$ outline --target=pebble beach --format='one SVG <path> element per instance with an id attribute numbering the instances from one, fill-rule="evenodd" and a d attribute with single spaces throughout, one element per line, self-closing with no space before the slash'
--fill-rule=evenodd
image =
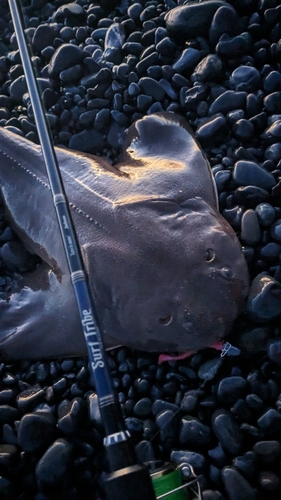
<path id="1" fill-rule="evenodd" d="M 178 463 L 189 462 L 200 479 L 203 500 L 279 500 L 281 493 L 281 161 L 281 7 L 278 0 L 204 0 L 200 2 L 176 0 L 102 0 L 95 2 L 84 0 L 68 3 L 63 1 L 23 0 L 24 21 L 53 139 L 56 145 L 107 158 L 113 165 L 117 162 L 126 129 L 142 116 L 163 111 L 180 114 L 189 122 L 210 163 L 217 188 L 220 212 L 234 229 L 240 241 L 249 269 L 251 288 L 245 312 L 235 323 L 232 332 L 226 339 L 234 347 L 224 356 L 212 348 L 202 350 L 186 359 L 158 364 L 158 354 L 133 351 L 123 346 L 108 352 L 109 364 L 126 426 L 131 434 L 140 463 L 156 459 Z M 106 468 L 103 444 L 103 428 L 94 386 L 86 357 L 18 362 L 11 364 L 0 363 L 0 498 L 4 500 L 104 500 L 101 473 Z M 38 137 L 7 0 L 0 0 L 0 126 L 38 144 Z M 18 274 L 32 271 L 40 262 L 25 250 L 6 220 L 4 207 L 0 205 L 0 301 L 4 301 Z"/>

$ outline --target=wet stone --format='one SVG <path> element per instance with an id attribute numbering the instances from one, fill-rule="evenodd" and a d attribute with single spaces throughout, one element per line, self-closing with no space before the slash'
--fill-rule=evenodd
<path id="1" fill-rule="evenodd" d="M 216 45 L 222 34 L 226 33 L 231 36 L 236 36 L 239 32 L 239 18 L 235 10 L 229 5 L 227 6 L 223 6 L 218 9 L 214 15 L 212 21 L 209 31 L 209 39 L 212 45 Z"/>
<path id="2" fill-rule="evenodd" d="M 3 466 L 10 467 L 14 464 L 18 457 L 18 450 L 16 446 L 8 444 L 0 444 L 0 466 Z"/>
<path id="3" fill-rule="evenodd" d="M 36 452 L 40 450 L 45 450 L 53 441 L 55 437 L 56 423 L 54 416 L 49 413 L 39 412 L 37 413 L 28 413 L 24 415 L 20 422 L 18 430 L 18 444 L 25 452 Z"/>
<path id="4" fill-rule="evenodd" d="M 73 446 L 67 440 L 60 438 L 53 442 L 53 443 L 46 451 L 37 464 L 36 469 L 36 477 L 38 481 L 44 485 L 51 486 L 58 485 L 65 482 L 66 479 L 70 476 L 73 463 Z"/>
<path id="5" fill-rule="evenodd" d="M 44 401 L 45 397 L 45 392 L 38 384 L 35 385 L 21 392 L 16 398 L 18 410 L 23 413 L 25 413 L 29 411 L 32 411 L 36 406 Z"/>
<path id="6" fill-rule="evenodd" d="M 266 437 L 275 437 L 280 440 L 281 432 L 281 414 L 276 410 L 272 408 L 268 410 L 258 419 L 257 424 L 259 428 L 263 432 Z"/>
<path id="7" fill-rule="evenodd" d="M 197 3 L 190 3 L 186 5 L 182 5 L 171 10 L 165 16 L 166 27 L 171 36 L 177 39 L 186 41 L 191 38 L 207 35 L 214 15 L 218 8 L 222 6 L 227 6 L 226 2 L 216 0 L 204 1 Z"/>
<path id="8" fill-rule="evenodd" d="M 5 242 L 13 239 L 14 237 L 14 235 L 10 227 L 7 227 L 3 232 L 0 237 L 0 241 L 3 242 Z M 22 249 L 24 249 L 23 245 L 22 244 Z"/>
<path id="9" fill-rule="evenodd" d="M 107 141 L 110 146 L 117 149 L 121 147 L 123 143 L 123 141 L 124 129 L 116 122 L 111 123 L 111 124 L 108 132 Z"/>
<path id="10" fill-rule="evenodd" d="M 191 413 L 194 411 L 198 404 L 198 396 L 197 391 L 192 391 L 192 390 L 185 393 L 181 401 L 181 410 L 186 413 Z"/>
<path id="11" fill-rule="evenodd" d="M 274 70 L 275 71 L 272 71 L 266 76 L 264 80 L 263 85 L 264 90 L 268 93 L 273 93 L 273 92 L 281 90 L 281 76 L 279 72 Z"/>
<path id="12" fill-rule="evenodd" d="M 212 434 L 210 429 L 207 425 L 202 423 L 198 418 L 190 416 L 184 416 L 181 420 L 179 437 L 180 443 L 188 447 L 209 447 L 212 442 Z"/>
<path id="13" fill-rule="evenodd" d="M 240 187 L 235 190 L 235 199 L 237 203 L 241 206 L 245 206 L 251 208 L 255 208 L 257 204 L 264 202 L 269 199 L 269 194 L 266 190 L 259 187 L 249 185 L 251 186 Z"/>
<path id="14" fill-rule="evenodd" d="M 281 219 L 277 219 L 272 225 L 270 228 L 270 234 L 273 239 L 278 242 L 281 242 Z"/>
<path id="15" fill-rule="evenodd" d="M 66 405 L 62 409 L 59 413 L 59 417 L 57 425 L 62 432 L 66 434 L 72 434 L 76 432 L 85 425 L 87 413 L 86 409 L 86 405 L 85 401 L 81 398 L 77 397 Z"/>
<path id="16" fill-rule="evenodd" d="M 281 113 L 281 91 L 277 91 L 270 94 L 264 98 L 264 105 L 267 112 L 272 114 L 275 113 Z"/>
<path id="17" fill-rule="evenodd" d="M 36 52 L 40 52 L 45 48 L 49 46 L 52 46 L 54 40 L 57 34 L 56 30 L 50 26 L 46 24 L 42 24 L 37 27 L 32 38 L 32 46 L 34 51 Z"/>
<path id="18" fill-rule="evenodd" d="M 125 419 L 125 425 L 128 431 L 133 433 L 134 432 L 141 432 L 143 428 L 143 422 L 139 418 L 133 417 L 128 417 L 126 418 Z"/>
<path id="19" fill-rule="evenodd" d="M 155 460 L 155 456 L 153 448 L 151 442 L 147 440 L 143 440 L 138 443 L 135 447 L 136 452 L 140 463 L 150 462 Z"/>
<path id="20" fill-rule="evenodd" d="M 271 242 L 266 245 L 260 250 L 260 254 L 261 258 L 267 261 L 275 261 L 278 259 L 281 252 L 281 245 L 274 242 Z"/>
<path id="21" fill-rule="evenodd" d="M 179 58 L 173 65 L 173 69 L 177 72 L 190 71 L 192 71 L 201 59 L 201 55 L 200 51 L 191 47 L 184 49 Z"/>
<path id="22" fill-rule="evenodd" d="M 149 77 L 144 77 L 139 80 L 139 85 L 143 93 L 147 95 L 152 97 L 155 100 L 160 100 L 164 97 L 165 93 L 165 92 L 159 83 L 155 80 Z"/>
<path id="23" fill-rule="evenodd" d="M 87 129 L 72 136 L 69 142 L 69 148 L 72 149 L 84 152 L 90 152 L 96 148 L 102 148 L 104 144 L 104 139 L 101 133 L 94 129 Z"/>
<path id="24" fill-rule="evenodd" d="M 239 340 L 239 346 L 251 353 L 257 352 L 265 350 L 267 342 L 269 335 L 269 329 L 266 327 L 259 327 L 255 328 L 252 328 L 242 333 Z"/>
<path id="25" fill-rule="evenodd" d="M 76 64 L 80 64 L 83 59 L 83 53 L 81 49 L 77 46 L 72 44 L 62 44 L 56 51 L 50 60 L 48 72 L 49 72 L 49 76 L 53 78 L 57 78 L 60 72 Z"/>
<path id="26" fill-rule="evenodd" d="M 266 129 L 262 135 L 263 139 L 267 142 L 265 143 L 273 143 L 277 142 L 281 140 L 281 120 L 276 120 L 271 126 Z"/>
<path id="27" fill-rule="evenodd" d="M 174 437 L 178 431 L 177 420 L 173 411 L 171 410 L 163 410 L 156 415 L 155 421 L 157 425 L 162 432 L 162 434 L 164 438 L 164 440 L 170 437 Z"/>
<path id="28" fill-rule="evenodd" d="M 256 163 L 251 161 L 241 160 L 236 162 L 233 173 L 233 178 L 235 182 L 239 185 L 246 186 L 257 186 L 269 190 L 275 186 L 276 184 L 275 178 L 272 174 L 261 167 Z"/>
<path id="29" fill-rule="evenodd" d="M 227 90 L 217 97 L 211 105 L 209 109 L 209 114 L 210 116 L 216 113 L 221 113 L 226 114 L 232 110 L 239 110 L 245 107 L 246 99 L 246 92 L 236 92 L 232 90 Z M 238 120 L 233 119 L 233 123 Z M 238 119 L 243 117 L 241 115 Z M 241 113 L 241 111 L 238 112 Z"/>
<path id="30" fill-rule="evenodd" d="M 235 37 L 230 37 L 226 34 L 221 36 L 221 37 L 216 47 L 216 51 L 219 56 L 223 58 L 237 58 L 247 53 L 250 47 L 250 42 L 249 38 L 242 35 L 239 35 Z"/>
<path id="31" fill-rule="evenodd" d="M 228 133 L 228 130 L 225 117 L 222 114 L 218 113 L 209 118 L 205 119 L 203 123 L 199 126 L 196 132 L 196 137 L 204 144 L 208 143 L 209 144 L 213 144 L 213 142 L 219 142 L 227 137 Z"/>
<path id="32" fill-rule="evenodd" d="M 281 454 L 281 446 L 279 442 L 275 440 L 271 440 L 273 441 L 260 441 L 254 444 L 253 449 L 254 452 L 258 459 L 264 464 L 269 464 L 278 460 Z"/>
<path id="33" fill-rule="evenodd" d="M 281 341 L 280 339 L 276 339 L 269 342 L 267 348 L 267 353 L 270 360 L 277 364 L 281 365 Z"/>
<path id="34" fill-rule="evenodd" d="M 221 365 L 221 359 L 219 358 L 215 358 L 207 361 L 201 364 L 198 371 L 198 375 L 200 379 L 205 381 L 208 380 L 212 380 L 216 375 Z"/>
<path id="35" fill-rule="evenodd" d="M 23 97 L 27 92 L 27 85 L 26 81 L 25 76 L 20 76 L 14 80 L 11 84 L 9 90 L 11 98 L 15 100 L 18 104 L 22 101 Z M 40 88 L 42 92 L 50 86 L 50 83 L 48 79 L 44 78 L 37 78 L 37 81 Z"/>
<path id="36" fill-rule="evenodd" d="M 265 159 L 271 160 L 274 162 L 278 162 L 281 157 L 281 143 L 279 142 L 278 142 L 271 144 L 265 151 Z"/>
<path id="37" fill-rule="evenodd" d="M 222 70 L 222 63 L 220 58 L 216 55 L 210 54 L 201 60 L 194 70 L 191 77 L 191 81 L 208 81 L 206 80 L 214 81 L 221 76 Z"/>
<path id="38" fill-rule="evenodd" d="M 232 405 L 235 401 L 243 396 L 246 390 L 247 384 L 246 380 L 242 377 L 238 376 L 233 376 L 231 377 L 224 377 L 219 384 L 218 390 L 217 394 L 220 401 L 227 404 Z"/>
<path id="39" fill-rule="evenodd" d="M 165 400 L 157 399 L 153 402 L 152 409 L 152 413 L 155 415 L 165 410 L 170 410 L 176 413 L 178 409 L 178 406 Z"/>
<path id="40" fill-rule="evenodd" d="M 231 88 L 233 88 L 237 91 L 241 91 L 252 92 L 259 88 L 260 84 L 260 76 L 259 72 L 256 68 L 249 66 L 240 66 L 234 70 L 230 78 L 230 84 Z"/>
<path id="41" fill-rule="evenodd" d="M 239 500 L 257 500 L 256 492 L 247 480 L 233 467 L 227 465 L 222 471 L 222 479 L 226 490 L 228 495 L 229 500 L 237 500 L 239 497 Z"/>
<path id="42" fill-rule="evenodd" d="M 257 214 L 259 221 L 260 225 L 265 227 L 269 227 L 273 222 L 275 217 L 275 211 L 273 207 L 268 203 L 261 203 L 256 206 L 255 210 Z"/>
<path id="43" fill-rule="evenodd" d="M 243 446 L 243 436 L 238 425 L 235 420 L 230 413 L 225 410 L 216 410 L 212 417 L 212 428 L 215 434 L 221 445 L 225 450 L 234 455 L 241 453 Z"/>
<path id="44" fill-rule="evenodd" d="M 237 122 L 233 124 L 233 128 L 232 128 L 234 136 L 238 139 L 243 143 L 245 142 L 247 143 L 254 135 L 254 127 L 252 123 L 248 120 L 244 119 L 241 119 L 237 121 Z"/>
<path id="45" fill-rule="evenodd" d="M 1 405 L 0 406 L 0 427 L 1 427 L 5 424 L 11 424 L 17 419 L 19 414 L 17 409 L 9 405 L 3 404 Z"/>
<path id="46" fill-rule="evenodd" d="M 242 455 L 237 457 L 233 459 L 233 466 L 239 470 L 239 472 L 241 472 L 243 476 L 251 478 L 255 475 L 256 471 L 256 457 L 252 450 Z"/>
<path id="47" fill-rule="evenodd" d="M 148 399 L 146 396 L 146 398 L 142 398 L 135 404 L 134 409 L 134 414 L 138 417 L 147 417 L 151 414 L 152 408 L 152 402 L 149 397 Z"/>
<path id="48" fill-rule="evenodd" d="M 266 322 L 277 318 L 281 313 L 281 293 L 280 284 L 272 277 L 268 275 L 260 274 L 254 278 L 252 283 L 249 296 L 247 300 L 247 312 L 254 321 L 260 323 Z"/>
<path id="49" fill-rule="evenodd" d="M 281 483 L 279 475 L 275 474 L 274 472 L 268 471 L 262 471 L 260 474 L 259 479 L 259 483 L 263 490 L 269 494 L 271 494 L 275 492 L 280 492 L 281 487 Z"/>
<path id="50" fill-rule="evenodd" d="M 252 209 L 248 209 L 243 213 L 241 223 L 241 239 L 245 244 L 250 245 L 254 245 L 259 242 L 261 237 L 261 233 L 258 218 L 256 212 Z"/>

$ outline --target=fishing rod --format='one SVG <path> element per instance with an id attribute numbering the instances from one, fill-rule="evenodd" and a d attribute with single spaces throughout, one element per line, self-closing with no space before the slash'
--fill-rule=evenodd
<path id="1" fill-rule="evenodd" d="M 89 358 L 89 363 L 93 376 L 96 390 L 98 397 L 101 416 L 105 431 L 104 445 L 106 449 L 109 467 L 109 471 L 103 475 L 103 483 L 107 500 L 156 500 L 156 490 L 159 499 L 180 500 L 185 497 L 179 496 L 189 483 L 192 489 L 197 480 L 190 466 L 186 475 L 182 469 L 181 475 L 189 480 L 188 484 L 183 486 L 179 476 L 180 469 L 168 465 L 158 467 L 154 464 L 150 471 L 148 466 L 138 463 L 134 447 L 131 441 L 129 432 L 125 428 L 119 403 L 115 394 L 96 313 L 87 278 L 74 225 L 72 221 L 65 191 L 48 123 L 44 112 L 24 30 L 23 20 L 19 0 L 8 0 L 13 23 L 23 66 L 39 138 L 49 180 L 52 195 L 69 268 L 71 281 L 73 286 Z M 174 477 L 172 489 L 169 481 Z M 199 487 L 197 482 L 197 491 Z"/>

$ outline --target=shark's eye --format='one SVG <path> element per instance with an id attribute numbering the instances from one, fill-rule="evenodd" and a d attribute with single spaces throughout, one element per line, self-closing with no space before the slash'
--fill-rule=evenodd
<path id="1" fill-rule="evenodd" d="M 220 269 L 220 274 L 225 278 L 229 278 L 233 277 L 233 274 L 231 269 L 227 267 L 224 267 Z"/>
<path id="2" fill-rule="evenodd" d="M 165 326 L 169 325 L 172 320 L 172 315 L 170 314 L 168 314 L 164 317 L 159 318 L 159 322 L 160 324 Z"/>
<path id="3" fill-rule="evenodd" d="M 212 262 L 215 258 L 215 253 L 213 249 L 212 248 L 208 248 L 206 251 L 205 256 L 206 262 Z"/>

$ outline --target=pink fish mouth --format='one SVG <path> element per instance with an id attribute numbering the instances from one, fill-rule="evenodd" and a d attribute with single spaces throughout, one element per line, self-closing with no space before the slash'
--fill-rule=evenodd
<path id="1" fill-rule="evenodd" d="M 178 355 L 161 354 L 158 359 L 158 363 L 159 365 L 163 363 L 163 362 L 172 361 L 178 361 L 183 360 L 191 356 L 197 352 L 198 351 L 190 350 L 185 352 Z M 210 347 L 219 351 L 223 351 L 224 343 L 220 341 L 219 341 L 210 346 Z"/>

